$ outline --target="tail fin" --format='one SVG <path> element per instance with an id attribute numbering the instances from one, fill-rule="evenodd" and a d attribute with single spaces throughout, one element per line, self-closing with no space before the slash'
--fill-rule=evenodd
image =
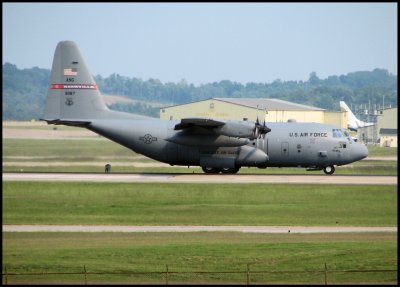
<path id="1" fill-rule="evenodd" d="M 47 121 L 62 120 L 72 121 L 76 120 L 79 121 L 99 118 L 103 118 L 109 111 L 102 100 L 101 95 L 95 82 L 89 71 L 83 58 L 76 44 L 71 41 L 63 41 L 58 43 L 54 56 L 51 74 L 51 79 L 43 119 Z"/>
<path id="2" fill-rule="evenodd" d="M 357 131 L 357 129 L 361 127 L 365 127 L 370 126 L 375 124 L 373 123 L 367 123 L 360 120 L 356 117 L 344 101 L 340 101 L 340 107 L 342 111 L 346 111 L 348 114 L 348 127 L 350 130 Z"/>

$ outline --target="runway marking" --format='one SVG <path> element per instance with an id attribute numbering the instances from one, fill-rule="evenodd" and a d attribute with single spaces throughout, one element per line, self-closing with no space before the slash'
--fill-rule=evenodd
<path id="1" fill-rule="evenodd" d="M 365 232 L 397 232 L 397 227 L 359 227 L 347 226 L 343 227 L 331 226 L 250 226 L 126 226 L 104 225 L 3 225 L 3 232 L 231 232 L 254 233 L 342 233 Z"/>
<path id="2" fill-rule="evenodd" d="M 114 173 L 104 174 L 106 173 L 13 173 L 7 172 L 3 174 L 3 181 L 58 181 L 97 182 L 155 182 L 178 183 L 236 183 L 241 184 L 246 183 L 276 183 L 299 184 L 340 184 L 351 185 L 355 184 L 370 185 L 397 185 L 397 176 L 380 176 L 334 175 L 330 176 L 324 175 L 290 175 L 246 174 L 230 175 L 226 174 L 222 175 L 192 174 L 167 173 L 159 174 L 136 174 Z"/>

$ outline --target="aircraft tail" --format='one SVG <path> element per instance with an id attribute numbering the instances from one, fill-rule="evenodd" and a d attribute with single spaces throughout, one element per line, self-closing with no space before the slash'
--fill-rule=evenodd
<path id="1" fill-rule="evenodd" d="M 71 41 L 63 41 L 58 43 L 54 56 L 52 67 L 50 83 L 44 112 L 43 119 L 49 122 L 61 120 L 68 121 L 84 122 L 84 120 L 102 118 L 110 112 L 102 100 L 101 95 L 95 82 L 76 44 Z"/>
<path id="2" fill-rule="evenodd" d="M 346 111 L 348 114 L 348 128 L 351 130 L 355 131 L 360 127 L 365 127 L 370 126 L 375 124 L 373 123 L 367 123 L 360 120 L 356 117 L 344 101 L 340 101 L 340 107 L 342 111 Z"/>

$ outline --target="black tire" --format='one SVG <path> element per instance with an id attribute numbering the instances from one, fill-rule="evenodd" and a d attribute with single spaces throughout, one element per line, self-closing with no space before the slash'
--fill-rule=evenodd
<path id="1" fill-rule="evenodd" d="M 326 175 L 332 175 L 335 171 L 335 167 L 333 166 L 327 166 L 323 168 L 323 170 Z"/>
<path id="2" fill-rule="evenodd" d="M 239 171 L 240 167 L 236 167 L 232 168 L 222 168 L 221 171 L 222 173 L 227 174 L 235 174 Z"/>
<path id="3" fill-rule="evenodd" d="M 202 169 L 205 173 L 210 174 L 218 174 L 221 170 L 222 169 L 210 167 L 202 167 Z"/>

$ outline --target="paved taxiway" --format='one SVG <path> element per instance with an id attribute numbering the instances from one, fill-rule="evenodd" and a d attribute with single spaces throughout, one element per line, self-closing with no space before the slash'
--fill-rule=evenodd
<path id="1" fill-rule="evenodd" d="M 231 232 L 254 233 L 340 233 L 363 232 L 397 232 L 397 227 L 358 227 L 348 226 L 344 227 L 334 226 L 282 226 L 127 226 L 105 225 L 3 225 L 3 232 Z"/>
<path id="2" fill-rule="evenodd" d="M 300 184 L 343 184 L 348 185 L 352 184 L 373 185 L 397 185 L 397 176 L 375 176 L 367 175 L 363 176 L 345 175 L 334 175 L 328 176 L 323 174 L 317 175 L 290 175 L 284 174 L 280 175 L 262 174 L 239 174 L 235 175 L 223 174 L 217 175 L 173 173 L 147 174 L 131 173 L 133 174 L 119 173 L 112 173 L 108 174 L 102 173 L 15 173 L 7 172 L 3 174 L 3 181 L 62 181 L 95 182 L 151 182 L 174 183 L 236 183 L 240 184 L 247 183 L 277 183 Z"/>

